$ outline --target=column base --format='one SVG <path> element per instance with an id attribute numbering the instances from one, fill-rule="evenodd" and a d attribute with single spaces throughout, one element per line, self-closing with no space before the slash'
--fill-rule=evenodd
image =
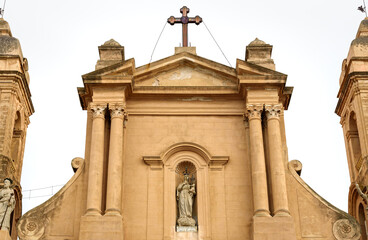
<path id="1" fill-rule="evenodd" d="M 254 216 L 252 226 L 252 240 L 263 240 L 267 239 L 278 240 L 297 240 L 295 229 L 293 218 L 291 216 L 277 217 L 260 217 Z"/>
<path id="2" fill-rule="evenodd" d="M 271 212 L 265 209 L 259 209 L 255 211 L 254 214 L 255 217 L 271 217 L 270 213 Z"/>
<path id="3" fill-rule="evenodd" d="M 115 209 L 107 209 L 105 212 L 104 216 L 120 216 L 121 218 L 121 214 L 119 210 Z"/>
<path id="4" fill-rule="evenodd" d="M 0 240 L 11 240 L 11 238 L 8 231 L 6 230 L 0 230 Z"/>
<path id="5" fill-rule="evenodd" d="M 101 216 L 101 211 L 97 209 L 87 209 L 87 210 L 85 214 L 87 216 Z"/>
<path id="6" fill-rule="evenodd" d="M 277 217 L 286 217 L 290 216 L 290 212 L 288 210 L 284 209 L 279 209 L 281 210 L 276 211 L 274 216 Z"/>
<path id="7" fill-rule="evenodd" d="M 86 215 L 81 217 L 79 240 L 99 240 L 103 239 L 116 240 L 123 240 L 124 236 L 123 229 L 123 220 L 121 216 L 114 215 L 106 216 L 98 216 Z"/>

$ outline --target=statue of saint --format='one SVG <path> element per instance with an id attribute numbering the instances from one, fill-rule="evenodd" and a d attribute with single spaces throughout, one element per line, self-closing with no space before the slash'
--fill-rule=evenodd
<path id="1" fill-rule="evenodd" d="M 177 221 L 178 225 L 181 226 L 190 226 L 194 227 L 196 223 L 192 216 L 193 206 L 193 201 L 195 193 L 195 183 L 190 184 L 188 175 L 184 174 L 184 181 L 178 185 L 177 190 L 176 197 L 177 195 L 179 217 Z"/>
<path id="2" fill-rule="evenodd" d="M 11 214 L 15 207 L 15 203 L 14 190 L 9 186 L 11 185 L 13 181 L 9 178 L 5 178 L 4 181 L 4 186 L 0 191 L 0 224 L 1 230 L 5 230 L 9 231 L 10 227 L 10 218 Z"/>

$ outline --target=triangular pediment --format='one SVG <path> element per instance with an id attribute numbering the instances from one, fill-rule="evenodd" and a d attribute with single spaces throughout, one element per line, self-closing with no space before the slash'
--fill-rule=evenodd
<path id="1" fill-rule="evenodd" d="M 187 52 L 183 52 L 161 60 L 137 68 L 134 77 L 134 86 L 137 87 L 143 86 L 182 87 L 216 87 L 237 86 L 238 82 L 235 69 L 209 60 Z"/>
<path id="2" fill-rule="evenodd" d="M 258 82 L 264 80 L 270 82 L 271 79 L 276 79 L 275 81 L 280 83 L 285 82 L 287 75 L 281 73 L 261 66 L 237 59 L 236 69 L 224 65 L 207 59 L 188 52 L 182 52 L 172 56 L 135 68 L 135 64 L 134 59 L 130 59 L 123 62 L 119 62 L 103 68 L 91 72 L 82 76 L 85 84 L 92 83 L 131 83 L 133 88 L 148 87 L 210 87 L 233 88 L 237 87 L 239 83 L 243 83 L 245 78 L 249 83 Z"/>

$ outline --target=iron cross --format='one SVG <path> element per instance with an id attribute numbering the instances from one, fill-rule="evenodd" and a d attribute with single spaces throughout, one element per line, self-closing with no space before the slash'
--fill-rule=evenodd
<path id="1" fill-rule="evenodd" d="M 189 8 L 188 8 L 185 6 L 183 6 L 180 10 L 181 14 L 182 12 L 182 17 L 180 18 L 176 18 L 173 16 L 169 17 L 167 21 L 172 25 L 173 25 L 176 23 L 181 23 L 182 25 L 182 35 L 183 47 L 188 47 L 188 23 L 194 23 L 197 25 L 198 25 L 202 22 L 202 18 L 198 16 L 198 15 L 193 18 L 187 16 L 187 15 L 189 12 Z"/>

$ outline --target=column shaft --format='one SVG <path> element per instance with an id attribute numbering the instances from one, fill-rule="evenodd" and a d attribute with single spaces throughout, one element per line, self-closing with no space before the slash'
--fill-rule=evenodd
<path id="1" fill-rule="evenodd" d="M 266 112 L 268 128 L 268 135 L 270 158 L 271 178 L 272 190 L 273 208 L 275 216 L 286 216 L 290 215 L 288 208 L 287 189 L 286 185 L 285 172 L 285 167 L 283 159 L 282 148 L 279 113 L 281 109 L 281 105 L 269 106 L 271 105 L 266 105 Z"/>
<path id="2" fill-rule="evenodd" d="M 250 142 L 250 152 L 252 172 L 253 199 L 254 211 L 254 216 L 269 216 L 268 190 L 267 185 L 267 180 L 265 159 L 264 150 L 261 119 L 261 113 L 264 105 L 259 105 L 255 106 L 253 105 L 248 107 L 249 128 Z"/>
<path id="3" fill-rule="evenodd" d="M 123 147 L 123 132 L 124 116 L 123 107 L 115 106 L 109 106 L 111 115 L 111 122 L 110 145 L 109 151 L 108 174 L 107 185 L 106 208 L 106 215 L 121 215 L 121 206 L 122 184 L 122 169 Z"/>
<path id="4" fill-rule="evenodd" d="M 86 215 L 100 215 L 101 213 L 102 192 L 103 172 L 104 146 L 104 140 L 105 118 L 105 112 L 106 106 L 102 106 L 92 105 L 91 110 L 93 113 L 92 129 L 91 140 L 91 149 L 89 161 L 88 189 L 87 196 L 87 210 Z"/>

